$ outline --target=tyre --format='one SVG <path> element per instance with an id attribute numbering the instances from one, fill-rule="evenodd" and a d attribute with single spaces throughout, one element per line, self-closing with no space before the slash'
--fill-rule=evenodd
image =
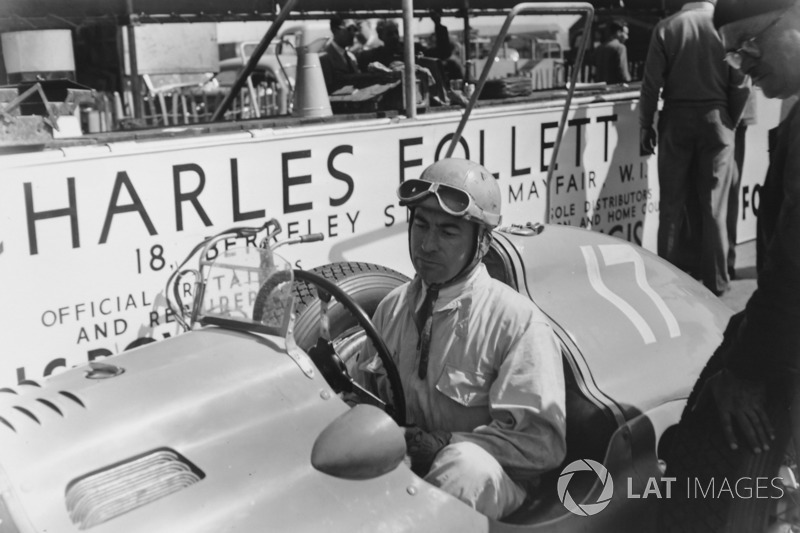
<path id="1" fill-rule="evenodd" d="M 283 300 L 286 295 L 286 289 L 291 290 L 292 287 L 287 286 L 284 290 L 280 286 L 292 280 L 292 276 L 290 271 L 278 271 L 265 281 L 259 289 L 253 305 L 253 320 L 256 322 L 277 326 L 284 323 L 284 304 Z"/>
<path id="2" fill-rule="evenodd" d="M 338 262 L 314 268 L 313 272 L 334 282 L 344 290 L 372 317 L 380 301 L 393 289 L 410 280 L 407 276 L 388 268 L 370 263 L 350 262 Z M 294 328 L 294 334 L 297 344 L 306 351 L 316 344 L 319 334 L 320 301 L 315 287 L 303 281 L 296 281 L 294 286 L 295 296 L 295 312 L 297 317 Z M 331 336 L 342 360 L 347 364 L 349 358 L 358 351 L 364 336 L 355 319 L 341 304 L 332 299 L 328 309 Z"/>
<path id="3" fill-rule="evenodd" d="M 767 410 L 776 432 L 776 438 L 768 450 L 756 455 L 744 446 L 732 451 L 725 439 L 716 406 L 710 394 L 699 395 L 706 381 L 723 367 L 724 355 L 738 323 L 732 319 L 721 346 L 707 364 L 696 383 L 680 421 L 661 455 L 667 465 L 665 478 L 674 478 L 669 496 L 661 501 L 658 520 L 660 533 L 753 533 L 787 531 L 800 531 L 798 499 L 800 495 L 793 480 L 798 472 L 790 425 L 788 388 L 775 387 L 768 395 Z"/>

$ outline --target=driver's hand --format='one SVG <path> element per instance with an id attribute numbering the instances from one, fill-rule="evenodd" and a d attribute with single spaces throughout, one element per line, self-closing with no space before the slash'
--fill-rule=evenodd
<path id="1" fill-rule="evenodd" d="M 769 442 L 775 438 L 774 430 L 765 409 L 766 388 L 763 382 L 749 380 L 740 378 L 728 369 L 719 372 L 710 378 L 701 392 L 701 396 L 710 390 L 715 400 L 726 439 L 733 450 L 738 449 L 739 443 L 734 433 L 733 425 L 734 421 L 754 453 L 759 453 L 763 450 L 769 450 Z"/>
<path id="2" fill-rule="evenodd" d="M 424 477 L 430 469 L 433 461 L 438 452 L 448 444 L 451 438 L 451 433 L 444 431 L 439 431 L 427 432 L 415 426 L 409 426 L 405 428 L 405 437 L 407 449 L 407 454 L 410 459 L 412 471 L 420 477 Z"/>

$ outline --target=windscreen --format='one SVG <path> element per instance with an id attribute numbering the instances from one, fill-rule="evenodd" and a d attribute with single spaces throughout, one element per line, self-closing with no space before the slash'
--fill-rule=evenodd
<path id="1" fill-rule="evenodd" d="M 291 266 L 288 262 L 268 249 L 253 247 L 238 247 L 222 251 L 209 250 L 217 254 L 208 270 L 199 316 L 201 324 L 213 324 L 275 335 L 285 336 L 293 308 L 293 278 Z"/>

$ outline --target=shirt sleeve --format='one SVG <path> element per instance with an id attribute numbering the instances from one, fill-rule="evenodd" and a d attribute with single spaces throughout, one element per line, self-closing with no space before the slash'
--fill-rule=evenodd
<path id="1" fill-rule="evenodd" d="M 786 161 L 782 165 L 784 197 L 780 208 L 776 229 L 767 249 L 764 265 L 758 276 L 758 287 L 746 305 L 743 323 L 739 328 L 736 340 L 729 355 L 729 366 L 738 376 L 760 379 L 785 375 L 789 372 L 800 372 L 800 304 L 800 210 L 800 149 L 800 113 L 795 110 L 791 117 Z"/>
<path id="2" fill-rule="evenodd" d="M 649 129 L 653 124 L 661 89 L 664 84 L 667 66 L 667 58 L 660 27 L 656 26 L 652 34 L 646 58 L 640 96 L 639 114 L 641 127 Z"/>
<path id="3" fill-rule="evenodd" d="M 451 442 L 473 442 L 490 452 L 513 478 L 522 480 L 532 478 L 559 465 L 566 455 L 565 390 L 562 359 L 557 341 L 550 325 L 543 321 L 530 321 L 510 347 L 489 392 L 490 423 L 476 428 L 471 432 L 458 432 L 453 434 Z"/>

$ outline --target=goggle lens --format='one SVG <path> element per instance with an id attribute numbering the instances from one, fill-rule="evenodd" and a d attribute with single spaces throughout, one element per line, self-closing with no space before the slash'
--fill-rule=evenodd
<path id="1" fill-rule="evenodd" d="M 398 195 L 402 201 L 413 201 L 421 197 L 426 193 L 427 193 L 433 184 L 431 182 L 415 179 L 410 179 L 403 182 L 398 189 Z"/>
<path id="2" fill-rule="evenodd" d="M 430 182 L 423 180 L 411 179 L 403 182 L 398 189 L 398 195 L 401 201 L 405 203 L 411 203 L 421 199 L 428 194 L 434 194 L 437 198 L 441 207 L 450 214 L 459 216 L 464 215 L 468 211 L 472 201 L 468 193 L 460 189 L 443 184 Z"/>
<path id="3" fill-rule="evenodd" d="M 438 197 L 440 202 L 455 213 L 460 214 L 466 213 L 471 203 L 471 198 L 466 192 L 446 186 L 440 186 L 437 192 Z"/>

